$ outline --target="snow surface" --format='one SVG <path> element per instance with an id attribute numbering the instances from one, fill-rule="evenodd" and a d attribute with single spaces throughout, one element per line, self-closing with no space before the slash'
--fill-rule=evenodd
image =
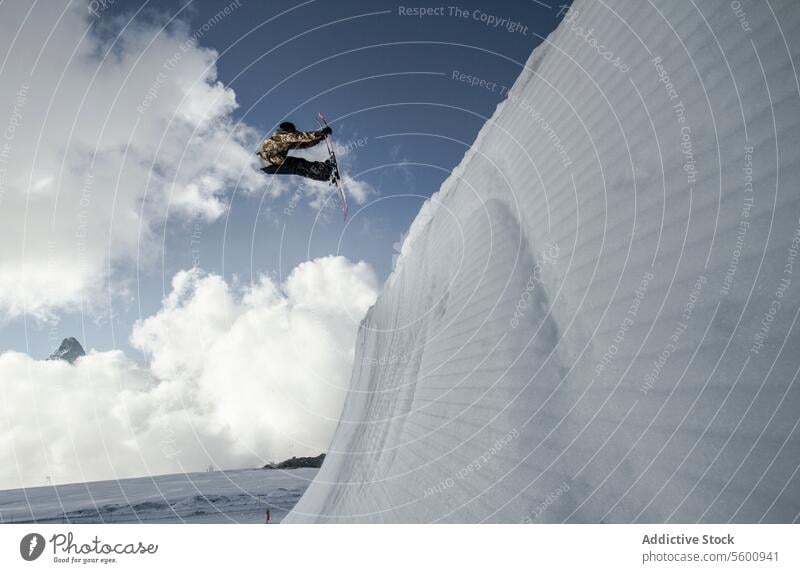
<path id="1" fill-rule="evenodd" d="M 301 496 L 318 471 L 310 468 L 291 470 L 265 470 L 255 469 L 166 475 L 118 480 L 68 484 L 54 486 L 0 491 L 0 523 L 152 523 L 265 523 L 265 510 L 270 509 L 271 522 L 279 523 Z"/>
<path id="2" fill-rule="evenodd" d="M 741 2 L 747 28 L 728 1 L 636 1 L 576 2 L 572 14 L 531 56 L 507 99 L 499 105 L 456 170 L 419 213 L 404 244 L 395 272 L 361 325 L 350 391 L 330 451 L 318 476 L 286 521 L 429 522 L 789 522 L 800 518 L 800 414 L 798 306 L 800 267 L 795 258 L 800 238 L 800 87 L 795 73 L 800 47 L 800 11 L 794 1 Z M 594 49 L 599 44 L 620 58 L 615 66 Z M 752 190 L 746 181 L 752 160 Z M 589 27 L 597 43 L 585 39 Z"/>

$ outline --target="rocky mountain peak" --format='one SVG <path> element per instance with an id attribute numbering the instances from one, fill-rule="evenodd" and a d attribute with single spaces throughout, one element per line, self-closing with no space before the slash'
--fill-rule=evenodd
<path id="1" fill-rule="evenodd" d="M 49 356 L 46 360 L 64 360 L 71 364 L 73 364 L 79 357 L 87 355 L 77 339 L 73 337 L 68 337 L 63 340 L 58 349 Z"/>

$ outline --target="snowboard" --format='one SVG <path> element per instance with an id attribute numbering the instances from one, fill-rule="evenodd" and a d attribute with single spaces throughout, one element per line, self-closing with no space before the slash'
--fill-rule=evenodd
<path id="1" fill-rule="evenodd" d="M 330 184 L 336 187 L 344 217 L 346 223 L 348 216 L 348 207 L 344 188 L 332 140 L 330 136 L 325 136 L 325 141 L 333 168 Z M 317 119 L 321 129 L 328 126 L 327 120 L 324 114 L 319 111 Z"/>

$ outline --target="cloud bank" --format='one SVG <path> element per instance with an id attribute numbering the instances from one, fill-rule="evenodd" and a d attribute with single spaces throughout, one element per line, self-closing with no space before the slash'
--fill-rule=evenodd
<path id="1" fill-rule="evenodd" d="M 377 279 L 369 266 L 339 257 L 327 257 L 300 264 L 281 285 L 266 276 L 246 288 L 228 283 L 219 276 L 194 270 L 177 273 L 159 312 L 135 325 L 130 342 L 144 353 L 148 362 L 141 366 L 119 352 L 91 352 L 73 365 L 58 361 L 36 361 L 23 353 L 0 353 L 0 448 L 7 455 L 0 469 L 0 489 L 44 484 L 45 475 L 60 483 L 201 470 L 210 464 L 222 468 L 249 467 L 294 455 L 315 454 L 325 450 L 337 422 L 349 380 L 358 323 L 377 296 Z"/>
<path id="2" fill-rule="evenodd" d="M 217 80 L 216 52 L 194 43 L 185 25 L 138 24 L 104 15 L 95 20 L 80 2 L 63 5 L 12 2 L 0 7 L 0 52 L 7 55 L 0 68 L 0 109 L 9 111 L 0 116 L 0 227 L 4 231 L 0 249 L 0 317 L 13 318 L 25 313 L 43 319 L 55 310 L 72 310 L 92 304 L 112 268 L 155 252 L 153 233 L 169 211 L 171 217 L 199 217 L 212 222 L 225 211 L 225 195 L 235 188 L 247 193 L 263 188 L 263 176 L 255 170 L 253 150 L 259 135 L 246 125 L 233 123 L 231 115 L 237 106 L 234 92 Z"/>

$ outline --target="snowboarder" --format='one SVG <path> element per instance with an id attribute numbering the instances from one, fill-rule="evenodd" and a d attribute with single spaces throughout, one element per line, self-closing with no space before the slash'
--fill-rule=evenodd
<path id="1" fill-rule="evenodd" d="M 332 158 L 322 162 L 310 161 L 297 157 L 289 156 L 288 152 L 293 149 L 302 149 L 311 147 L 319 143 L 332 133 L 332 129 L 327 125 L 318 131 L 304 132 L 298 131 L 292 122 L 283 122 L 271 137 L 263 141 L 257 153 L 268 165 L 260 170 L 266 174 L 292 174 L 320 181 L 330 181 L 334 173 L 335 164 Z"/>

